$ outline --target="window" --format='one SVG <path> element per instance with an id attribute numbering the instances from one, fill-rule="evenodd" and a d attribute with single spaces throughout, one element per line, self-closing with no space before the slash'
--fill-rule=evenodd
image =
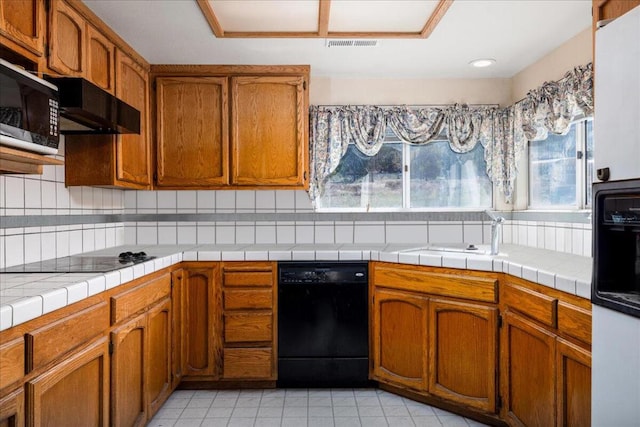
<path id="1" fill-rule="evenodd" d="M 335 172 L 328 178 L 323 195 L 318 199 L 318 208 L 323 209 L 358 211 L 381 210 L 419 210 L 457 208 L 468 209 L 485 209 L 492 206 L 492 185 L 486 173 L 483 148 L 480 143 L 468 153 L 458 154 L 451 150 L 447 140 L 437 140 L 424 145 L 405 144 L 388 128 L 381 150 L 375 156 L 369 157 L 361 153 L 354 145 L 350 145 L 346 153 Z"/>
<path id="2" fill-rule="evenodd" d="M 593 180 L 593 127 L 591 119 L 583 119 L 572 124 L 565 135 L 549 135 L 545 140 L 529 142 L 529 207 L 541 209 L 568 209 L 585 208 L 591 206 L 591 184 Z"/>

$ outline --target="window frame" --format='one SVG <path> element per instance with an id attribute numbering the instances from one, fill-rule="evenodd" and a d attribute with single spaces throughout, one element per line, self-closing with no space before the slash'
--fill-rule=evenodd
<path id="1" fill-rule="evenodd" d="M 459 212 L 476 212 L 494 209 L 496 205 L 496 187 L 491 181 L 491 206 L 483 207 L 478 206 L 474 207 L 426 207 L 414 208 L 410 207 L 411 183 L 410 151 L 413 144 L 406 141 L 396 134 L 388 127 L 383 144 L 392 143 L 400 143 L 402 147 L 402 207 L 371 207 L 369 202 L 363 208 L 347 207 L 330 207 L 322 206 L 319 202 L 314 209 L 319 212 L 353 213 L 374 212 L 450 212 L 454 211 Z M 444 133 L 442 133 L 428 143 L 443 142 L 449 144 L 449 140 Z M 455 155 L 461 155 L 452 150 L 448 147 Z"/>
<path id="2" fill-rule="evenodd" d="M 576 150 L 574 155 L 576 170 L 575 178 L 576 192 L 576 203 L 571 205 L 536 206 L 531 204 L 532 199 L 531 194 L 532 179 L 531 175 L 532 171 L 531 164 L 531 140 L 527 144 L 527 157 L 526 161 L 527 169 L 526 177 L 527 183 L 526 187 L 527 197 L 527 210 L 536 211 L 578 211 L 591 210 L 591 200 L 587 200 L 587 189 L 593 183 L 587 183 L 586 180 L 588 175 L 587 170 L 588 166 L 587 149 L 588 142 L 587 137 L 588 133 L 587 129 L 589 122 L 593 127 L 593 117 L 581 117 L 572 121 L 570 126 L 576 126 L 575 130 L 576 138 Z M 593 128 L 591 135 L 593 139 Z"/>

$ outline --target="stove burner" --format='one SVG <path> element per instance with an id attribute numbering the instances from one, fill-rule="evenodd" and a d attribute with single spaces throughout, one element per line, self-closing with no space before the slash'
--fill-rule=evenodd
<path id="1" fill-rule="evenodd" d="M 123 252 L 119 254 L 119 261 L 124 264 L 132 262 L 137 263 L 146 261 L 155 258 L 149 256 L 143 251 L 135 253 L 128 251 L 127 252 Z"/>

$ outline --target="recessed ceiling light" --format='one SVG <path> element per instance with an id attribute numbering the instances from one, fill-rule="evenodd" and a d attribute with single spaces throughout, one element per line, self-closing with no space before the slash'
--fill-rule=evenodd
<path id="1" fill-rule="evenodd" d="M 496 63 L 495 59 L 488 58 L 484 58 L 482 59 L 477 59 L 470 62 L 469 64 L 474 67 L 479 68 L 483 68 L 488 67 Z"/>

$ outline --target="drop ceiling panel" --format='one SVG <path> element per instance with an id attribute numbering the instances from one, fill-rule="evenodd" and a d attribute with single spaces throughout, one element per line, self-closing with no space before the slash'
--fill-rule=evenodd
<path id="1" fill-rule="evenodd" d="M 329 32 L 420 32 L 440 1 L 418 0 L 332 0 L 331 5 L 329 27 Z"/>
<path id="2" fill-rule="evenodd" d="M 313 32 L 318 30 L 318 0 L 210 0 L 211 5 L 220 24 L 225 32 Z"/>

